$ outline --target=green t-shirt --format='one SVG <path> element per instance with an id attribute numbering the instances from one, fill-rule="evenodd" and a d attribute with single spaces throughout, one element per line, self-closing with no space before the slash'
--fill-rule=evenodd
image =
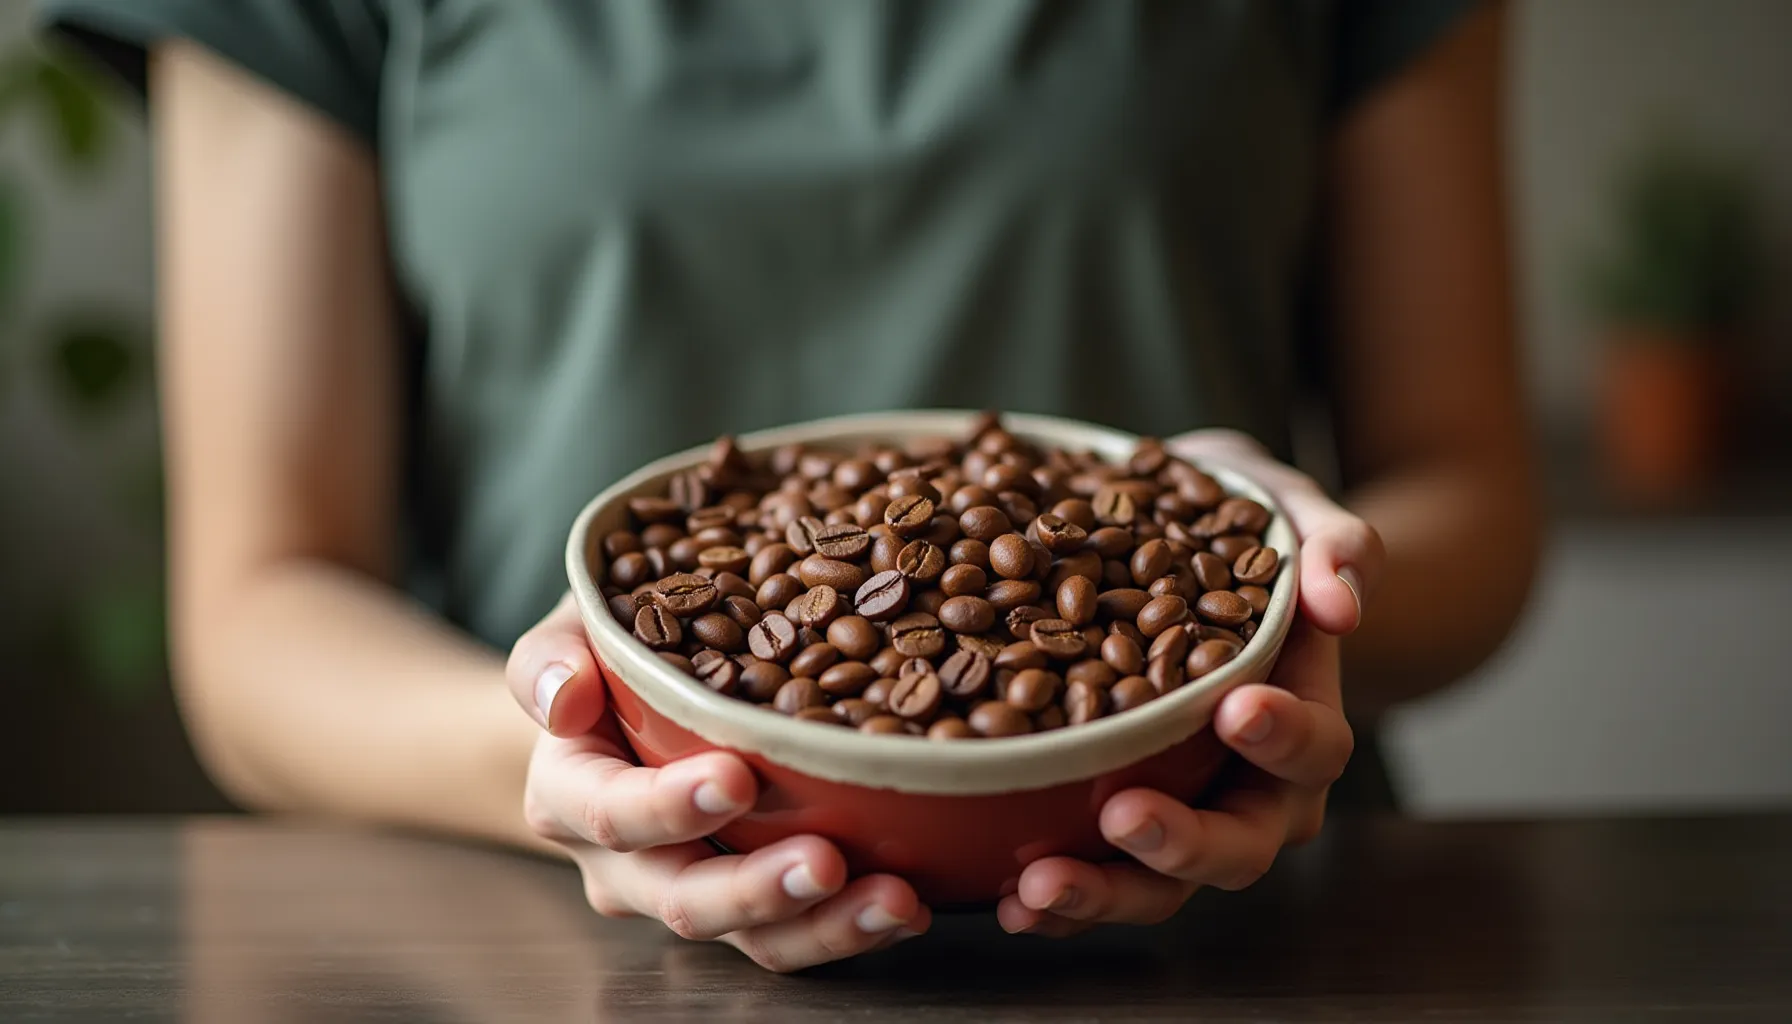
<path id="1" fill-rule="evenodd" d="M 1325 137 L 1341 112 L 1437 37 L 1469 0 L 1178 2 L 993 0 L 47 0 L 50 23 L 142 84 L 143 46 L 171 36 L 194 40 L 340 122 L 376 152 L 384 177 L 393 265 L 421 339 L 410 396 L 413 586 L 453 621 L 504 647 L 564 589 L 560 550 L 569 520 L 591 494 L 647 459 L 726 433 L 849 411 L 930 406 L 994 407 L 1065 414 L 1161 436 L 1204 425 L 1233 425 L 1284 449 L 1302 354 L 1298 345 Z"/>

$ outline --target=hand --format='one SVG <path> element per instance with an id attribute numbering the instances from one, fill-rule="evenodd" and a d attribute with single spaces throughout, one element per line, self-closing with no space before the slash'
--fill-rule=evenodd
<path id="1" fill-rule="evenodd" d="M 1354 741 L 1342 710 L 1338 638 L 1359 626 L 1366 587 L 1372 585 L 1385 556 L 1380 539 L 1370 525 L 1333 503 L 1311 479 L 1278 462 L 1253 441 L 1231 431 L 1203 431 L 1173 439 L 1167 444 L 1177 456 L 1238 469 L 1270 490 L 1301 540 L 1299 612 L 1267 684 L 1243 686 L 1226 695 L 1215 712 L 1214 728 L 1221 740 L 1244 758 L 1243 771 L 1203 809 L 1191 808 L 1153 789 L 1132 789 L 1114 795 L 1103 807 L 1099 824 L 1106 839 L 1132 856 L 1134 863 L 1096 865 L 1060 856 L 1035 861 L 1023 871 L 1017 892 L 1001 901 L 997 915 L 1006 931 L 1070 936 L 1097 923 L 1156 923 L 1169 917 L 1202 885 L 1234 890 L 1251 885 L 1268 870 L 1281 847 L 1314 839 L 1322 826 L 1327 792 L 1348 761 Z"/>
<path id="2" fill-rule="evenodd" d="M 771 971 L 792 971 L 885 947 L 926 931 L 932 917 L 906 882 L 889 875 L 872 875 L 848 882 L 845 861 L 836 847 L 816 836 L 791 837 L 748 855 L 720 855 L 702 839 L 749 809 L 757 798 L 756 779 L 742 759 L 722 751 L 701 754 L 655 769 L 634 765 L 613 717 L 605 714 L 605 692 L 571 597 L 516 643 L 506 673 L 515 697 L 545 730 L 534 747 L 523 806 L 531 829 L 566 849 L 582 871 L 588 903 L 604 916 L 646 916 L 658 919 L 683 938 L 726 942 Z"/>

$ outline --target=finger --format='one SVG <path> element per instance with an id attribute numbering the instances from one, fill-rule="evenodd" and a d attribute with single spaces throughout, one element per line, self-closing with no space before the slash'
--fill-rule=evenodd
<path id="1" fill-rule="evenodd" d="M 1315 789 L 1330 785 L 1341 775 L 1353 749 L 1353 732 L 1338 708 L 1315 700 L 1305 700 L 1271 685 L 1248 685 L 1227 693 L 1215 715 L 1215 731 L 1223 742 L 1265 772 L 1294 785 Z"/>
<path id="2" fill-rule="evenodd" d="M 714 856 L 681 866 L 652 859 L 652 851 L 629 858 L 640 862 L 639 886 L 652 893 L 654 913 L 676 934 L 688 939 L 703 940 L 796 917 L 846 885 L 847 868 L 843 856 L 828 842 L 814 835 L 789 838 L 744 856 Z"/>
<path id="3" fill-rule="evenodd" d="M 1064 938 L 1079 934 L 1094 926 L 1095 922 L 1073 920 L 1056 914 L 1027 907 L 1016 894 L 1002 898 L 997 908 L 997 919 L 1002 928 L 1010 934 L 1026 934 L 1054 938 Z"/>
<path id="4" fill-rule="evenodd" d="M 784 921 L 732 933 L 723 939 L 761 965 L 780 974 L 862 954 L 897 937 L 902 929 L 921 934 L 931 925 L 931 916 L 908 884 L 891 875 L 870 875 L 852 882 L 846 889 L 803 914 Z"/>
<path id="5" fill-rule="evenodd" d="M 506 677 L 515 698 L 539 725 L 558 736 L 575 736 L 592 730 L 605 708 L 606 694 L 575 603 L 568 593 L 544 619 L 518 639 L 506 664 Z"/>
<path id="6" fill-rule="evenodd" d="M 538 744 L 530 785 L 531 819 L 552 838 L 582 841 L 623 853 L 705 837 L 749 808 L 757 797 L 757 784 L 749 768 L 735 755 L 717 751 L 694 755 L 657 769 L 635 766 L 616 757 L 609 745 L 592 736 L 564 740 L 549 738 Z"/>
<path id="7" fill-rule="evenodd" d="M 1193 809 L 1159 792 L 1137 788 L 1117 794 L 1104 805 L 1100 820 L 1103 837 L 1155 872 L 1193 883 L 1234 891 L 1250 885 L 1268 871 L 1289 832 L 1294 794 L 1282 786 L 1248 787 L 1241 785 L 1225 791 L 1214 809 Z"/>
<path id="8" fill-rule="evenodd" d="M 1171 917 L 1199 887 L 1195 883 L 1171 877 L 1131 864 L 1096 865 L 1066 857 L 1052 857 L 1033 862 L 1023 871 L 1016 897 L 1028 909 L 1069 920 L 1094 923 L 1156 924 Z"/>

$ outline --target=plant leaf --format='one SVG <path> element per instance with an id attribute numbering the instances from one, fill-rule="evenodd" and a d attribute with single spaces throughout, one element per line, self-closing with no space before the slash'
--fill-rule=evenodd
<path id="1" fill-rule="evenodd" d="M 49 353 L 52 373 L 65 399 L 81 413 L 99 414 L 115 406 L 138 375 L 142 363 L 136 347 L 130 343 L 131 332 L 113 324 L 84 319 L 67 321 L 54 331 L 49 343 Z"/>

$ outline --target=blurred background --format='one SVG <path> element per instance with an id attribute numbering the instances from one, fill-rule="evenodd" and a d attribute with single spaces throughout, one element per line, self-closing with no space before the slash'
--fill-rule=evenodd
<path id="1" fill-rule="evenodd" d="M 1455 689 L 1397 714 L 1388 742 L 1413 811 L 1424 816 L 1657 812 L 1792 805 L 1792 515 L 1792 31 L 1792 4 L 1781 0 L 1536 0 L 1514 4 L 1510 175 L 1521 286 L 1521 321 L 1552 506 L 1552 536 L 1530 612 L 1501 655 Z M 31 39 L 29 0 L 0 0 L 0 695 L 0 812 L 202 810 L 226 806 L 196 767 L 177 722 L 164 667 L 152 343 L 151 193 L 145 130 L 121 97 L 40 50 Z"/>

